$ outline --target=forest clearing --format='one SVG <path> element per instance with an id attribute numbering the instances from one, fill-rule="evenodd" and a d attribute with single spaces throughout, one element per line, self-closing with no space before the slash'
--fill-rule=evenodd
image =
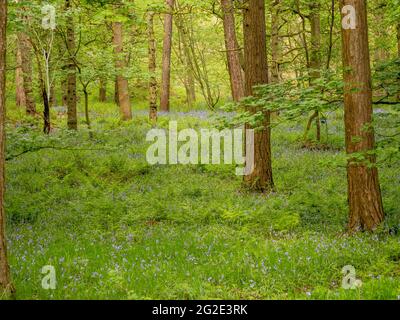
<path id="1" fill-rule="evenodd" d="M 175 0 L 117 1 L 63 0 L 45 1 L 3 0 L 0 9 L 0 299 L 45 300 L 105 299 L 132 300 L 334 300 L 400 300 L 400 2 L 396 0 L 310 0 Z"/>

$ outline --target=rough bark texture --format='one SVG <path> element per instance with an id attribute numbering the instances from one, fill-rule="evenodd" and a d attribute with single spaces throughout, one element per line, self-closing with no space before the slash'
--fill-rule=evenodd
<path id="1" fill-rule="evenodd" d="M 253 96 L 253 86 L 268 83 L 268 69 L 266 45 L 265 0 L 250 0 L 245 3 L 243 24 L 244 30 L 244 49 L 245 71 L 245 96 Z M 272 172 L 271 157 L 271 142 L 270 111 L 264 111 L 263 129 L 255 131 L 254 138 L 254 169 L 252 173 L 244 178 L 245 184 L 251 189 L 262 192 L 269 192 L 274 188 Z M 254 113 L 260 110 L 254 107 L 248 107 L 249 111 Z"/>
<path id="2" fill-rule="evenodd" d="M 68 64 L 67 71 L 68 69 L 67 82 L 67 99 L 68 129 L 73 130 L 77 130 L 77 106 L 76 83 L 76 66 L 74 61 L 75 49 L 75 34 L 73 16 L 69 15 L 67 18 L 67 26 L 66 37 L 68 53 Z M 71 0 L 66 0 L 66 11 L 70 10 L 72 6 Z"/>
<path id="3" fill-rule="evenodd" d="M 107 98 L 107 83 L 104 79 L 100 79 L 99 88 L 99 101 L 102 102 L 106 102 Z"/>
<path id="4" fill-rule="evenodd" d="M 223 21 L 225 42 L 225 46 L 227 57 L 228 67 L 230 78 L 231 87 L 232 95 L 234 101 L 239 101 L 244 95 L 244 87 L 243 72 L 241 67 L 240 58 L 240 50 L 237 39 L 236 35 L 235 22 L 233 0 L 221 0 L 221 6 L 223 14 Z"/>
<path id="5" fill-rule="evenodd" d="M 173 27 L 173 17 L 172 13 L 174 5 L 174 0 L 166 0 L 167 5 L 168 9 L 171 13 L 166 13 L 164 20 L 164 36 L 163 45 L 162 68 L 162 81 L 161 90 L 160 109 L 163 111 L 169 111 L 170 105 L 170 85 L 171 63 L 172 35 Z"/>
<path id="6" fill-rule="evenodd" d="M 280 40 L 279 33 L 280 23 L 281 0 L 276 0 L 272 2 L 271 26 L 271 52 L 272 56 L 271 75 L 271 83 L 278 83 L 280 80 L 280 64 L 279 62 L 281 54 L 280 53 Z"/>
<path id="7" fill-rule="evenodd" d="M 7 13 L 7 0 L 0 1 L 0 296 L 2 296 L 3 292 L 7 295 L 13 291 L 13 288 L 11 283 L 9 267 L 7 258 L 7 254 L 5 228 L 5 219 L 6 221 L 4 206 L 5 182 L 5 112 L 6 114 L 5 105 L 5 93 L 6 85 L 5 87 L 6 65 L 6 35 Z"/>
<path id="8" fill-rule="evenodd" d="M 345 118 L 346 148 L 347 154 L 362 153 L 365 157 L 365 161 L 350 159 L 347 166 L 348 192 L 348 198 L 350 214 L 349 227 L 350 231 L 373 230 L 383 221 L 384 216 L 377 168 L 373 166 L 376 161 L 375 156 L 366 154 L 374 149 L 374 132 L 372 128 L 372 98 L 371 81 L 370 58 L 368 40 L 368 30 L 366 1 L 360 0 L 341 0 L 341 10 L 344 5 L 351 5 L 355 8 L 357 21 L 356 29 L 342 29 L 343 61 L 345 88 L 344 100 L 345 106 Z"/>
<path id="9" fill-rule="evenodd" d="M 126 62 L 123 53 L 123 31 L 121 22 L 113 22 L 112 26 L 113 32 L 113 38 L 114 50 L 116 57 L 116 68 L 118 72 L 117 79 L 117 89 L 118 99 L 120 110 L 121 116 L 123 120 L 128 120 L 132 119 L 132 115 L 130 101 L 129 90 L 128 85 L 128 81 L 122 74 L 126 66 Z"/>
<path id="10" fill-rule="evenodd" d="M 154 12 L 148 12 L 148 31 L 147 29 L 148 35 L 148 65 L 150 77 L 149 78 L 149 117 L 154 124 L 157 120 L 157 82 L 155 73 L 156 71 L 156 47 L 154 31 Z"/>

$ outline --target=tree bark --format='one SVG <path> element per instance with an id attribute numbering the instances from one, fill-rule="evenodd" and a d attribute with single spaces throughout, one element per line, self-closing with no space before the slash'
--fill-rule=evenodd
<path id="1" fill-rule="evenodd" d="M 320 71 L 322 63 L 321 58 L 321 25 L 320 10 L 320 6 L 318 2 L 313 2 L 309 4 L 310 10 L 311 37 L 310 63 L 310 68 L 311 86 L 315 79 L 319 78 L 321 74 Z M 316 130 L 316 140 L 320 143 L 321 137 L 321 129 L 319 111 L 315 110 L 313 117 L 315 118 Z"/>
<path id="2" fill-rule="evenodd" d="M 400 57 L 400 23 L 398 24 L 397 25 L 397 42 L 398 54 L 399 59 Z"/>
<path id="3" fill-rule="evenodd" d="M 225 46 L 227 57 L 228 67 L 230 78 L 231 87 L 232 95 L 233 100 L 237 102 L 244 96 L 244 88 L 243 71 L 241 67 L 240 58 L 240 50 L 237 39 L 235 26 L 234 7 L 232 0 L 221 0 L 221 6 L 223 14 L 223 22 L 224 30 Z"/>
<path id="4" fill-rule="evenodd" d="M 129 91 L 128 84 L 128 80 L 123 76 L 123 72 L 126 66 L 125 58 L 123 55 L 123 31 L 121 22 L 113 22 L 113 36 L 114 50 L 116 57 L 116 69 L 118 70 L 117 81 L 117 90 L 121 116 L 123 120 L 128 120 L 132 119 Z"/>
<path id="5" fill-rule="evenodd" d="M 24 105 L 26 109 L 26 113 L 29 115 L 36 115 L 36 108 L 34 99 L 33 95 L 32 84 L 32 64 L 33 66 L 32 57 L 32 48 L 28 37 L 24 32 L 19 32 L 17 36 L 18 38 L 18 48 L 21 54 L 21 63 L 22 79 L 24 95 Z"/>
<path id="6" fill-rule="evenodd" d="M 24 88 L 23 83 L 24 83 L 22 67 L 22 54 L 19 46 L 17 46 L 16 55 L 16 70 L 15 74 L 16 92 L 16 105 L 19 107 L 25 106 L 26 102 Z"/>
<path id="7" fill-rule="evenodd" d="M 6 219 L 4 205 L 5 183 L 5 119 L 6 107 L 5 103 L 6 89 L 6 36 L 7 14 L 7 0 L 0 1 L 0 83 L 0 296 L 5 292 L 6 297 L 10 294 L 14 292 L 14 290 L 11 279 L 7 256 L 7 248 L 5 230 Z"/>
<path id="8" fill-rule="evenodd" d="M 245 72 L 245 96 L 253 96 L 253 86 L 268 83 L 268 67 L 266 45 L 265 0 L 248 0 L 245 4 L 243 21 L 244 35 L 244 50 Z M 271 159 L 271 142 L 270 111 L 263 111 L 256 107 L 247 107 L 251 113 L 263 112 L 264 117 L 261 124 L 262 129 L 254 131 L 254 169 L 252 173 L 244 177 L 244 182 L 250 189 L 261 192 L 268 192 L 274 189 Z M 250 156 L 246 153 L 246 162 Z M 251 128 L 247 124 L 245 128 Z"/>
<path id="9" fill-rule="evenodd" d="M 185 40 L 182 34 L 183 33 L 180 28 L 178 28 L 179 44 L 179 52 L 182 61 L 185 67 L 184 82 L 185 89 L 186 93 L 186 101 L 189 107 L 191 107 L 195 104 L 196 100 L 195 80 L 194 77 L 193 72 L 191 67 L 190 58 Z"/>
<path id="10" fill-rule="evenodd" d="M 107 100 L 107 81 L 103 79 L 100 79 L 99 88 L 99 101 L 102 102 L 106 102 Z"/>
<path id="11" fill-rule="evenodd" d="M 374 131 L 372 127 L 372 100 L 371 77 L 366 0 L 341 0 L 341 11 L 344 5 L 350 5 L 354 7 L 356 14 L 356 29 L 342 29 L 342 48 L 345 88 L 344 99 L 345 111 L 346 152 L 349 156 L 355 153 L 363 155 L 365 160 L 353 158 L 349 160 L 347 165 L 348 197 L 350 215 L 348 227 L 350 231 L 373 230 L 383 221 L 384 215 L 377 169 L 376 165 L 376 157 L 371 153 L 375 147 Z"/>
<path id="12" fill-rule="evenodd" d="M 67 99 L 68 129 L 73 130 L 77 130 L 77 102 L 76 75 L 75 52 L 75 31 L 73 18 L 72 14 L 67 17 L 67 27 L 66 36 L 68 55 L 68 64 L 67 68 L 68 72 L 67 79 Z M 72 8 L 72 0 L 66 0 L 66 12 Z"/>
<path id="13" fill-rule="evenodd" d="M 160 106 L 161 111 L 165 111 L 168 112 L 170 108 L 170 85 L 171 63 L 172 35 L 173 27 L 173 16 L 172 14 L 174 6 L 174 0 L 166 0 L 168 9 L 172 13 L 166 13 L 164 20 L 164 36 L 163 45 L 162 68 L 162 78 Z"/>
<path id="14" fill-rule="evenodd" d="M 157 120 L 157 82 L 155 73 L 156 71 L 156 47 L 154 31 L 154 12 L 148 12 L 148 60 L 149 76 L 150 74 L 149 81 L 149 115 L 150 121 L 154 124 Z"/>

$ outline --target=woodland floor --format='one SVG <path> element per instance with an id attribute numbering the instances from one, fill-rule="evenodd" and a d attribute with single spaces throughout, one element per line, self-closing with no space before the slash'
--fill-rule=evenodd
<path id="1" fill-rule="evenodd" d="M 40 122 L 27 124 L 28 118 L 21 122 L 22 112 L 12 109 L 8 115 L 7 192 L 8 239 L 10 264 L 19 299 L 299 299 L 398 299 L 400 295 L 400 168 L 400 163 L 382 163 L 380 177 L 387 222 L 375 234 L 345 235 L 347 215 L 342 119 L 338 112 L 328 118 L 328 138 L 324 130 L 323 138 L 330 150 L 305 150 L 300 143 L 306 121 L 280 125 L 273 129 L 273 163 L 276 192 L 267 196 L 249 193 L 241 188 L 241 179 L 236 176 L 233 165 L 163 166 L 148 166 L 145 157 L 147 146 L 145 136 L 150 127 L 145 112 L 139 112 L 131 122 L 120 124 L 115 105 L 93 105 L 93 138 L 80 123 L 81 130 L 75 134 L 56 128 L 49 138 L 41 135 Z M 169 119 L 179 119 L 179 127 L 207 127 L 210 123 L 205 112 L 160 115 L 159 125 L 166 127 Z M 342 288 L 342 267 L 352 265 L 363 284 L 359 289 L 347 290 Z M 57 270 L 57 289 L 48 291 L 41 288 L 41 267 L 52 264 Z M 385 116 L 380 116 L 380 128 L 385 126 Z M 66 119 L 55 122 L 60 126 Z M 18 155 L 28 149 L 33 151 Z"/>

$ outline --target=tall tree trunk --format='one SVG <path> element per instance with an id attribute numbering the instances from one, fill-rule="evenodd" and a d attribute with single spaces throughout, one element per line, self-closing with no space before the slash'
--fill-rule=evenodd
<path id="1" fill-rule="evenodd" d="M 271 82 L 276 83 L 280 82 L 280 62 L 279 64 L 281 54 L 280 53 L 280 38 L 279 34 L 280 22 L 281 0 L 275 0 L 272 2 L 271 29 L 271 52 L 272 56 L 271 75 Z"/>
<path id="2" fill-rule="evenodd" d="M 178 27 L 179 41 L 179 49 L 181 57 L 182 57 L 184 66 L 185 66 L 184 83 L 186 94 L 186 98 L 188 106 L 191 107 L 195 105 L 196 99 L 195 80 L 191 66 L 190 60 L 190 56 L 188 55 L 188 51 L 186 43 L 181 31 Z"/>
<path id="3" fill-rule="evenodd" d="M 35 46 L 35 53 L 39 78 L 39 82 L 40 86 L 39 87 L 43 102 L 44 107 L 43 112 L 43 121 L 44 119 L 43 131 L 45 134 L 49 134 L 51 130 L 50 113 L 50 108 L 47 89 L 45 82 L 45 80 L 44 73 L 39 50 Z"/>
<path id="4" fill-rule="evenodd" d="M 347 170 L 349 211 L 350 209 L 349 227 L 350 231 L 373 230 L 384 220 L 384 215 L 377 169 L 375 155 L 371 154 L 375 146 L 374 131 L 372 127 L 372 100 L 371 77 L 366 0 L 341 0 L 341 9 L 347 5 L 353 6 L 356 13 L 356 29 L 342 29 L 343 65 L 344 71 L 345 91 L 344 95 L 345 113 L 346 151 L 349 156 L 355 153 L 362 154 L 365 158 L 364 162 L 354 157 L 348 161 Z"/>
<path id="5" fill-rule="evenodd" d="M 29 37 L 26 33 L 22 32 L 17 32 L 17 49 L 19 52 L 19 56 L 17 60 L 18 67 L 21 74 L 21 79 L 19 80 L 22 85 L 21 98 L 23 94 L 22 106 L 24 106 L 28 115 L 36 115 L 36 108 L 34 99 L 33 95 L 32 84 L 32 48 Z M 27 9 L 23 6 L 20 13 L 22 20 L 27 22 L 28 18 L 25 13 Z M 19 0 L 15 1 L 19 3 Z"/>
<path id="6" fill-rule="evenodd" d="M 106 102 L 107 100 L 107 81 L 103 79 L 100 79 L 99 84 L 99 101 L 102 102 Z"/>
<path id="7" fill-rule="evenodd" d="M 128 120 L 132 119 L 132 115 L 130 101 L 129 90 L 128 85 L 128 81 L 123 75 L 124 70 L 126 66 L 125 58 L 123 55 L 123 31 L 121 22 L 112 22 L 114 50 L 116 57 L 116 69 L 118 70 L 117 81 L 118 102 L 119 102 L 121 116 L 123 120 Z"/>
<path id="8" fill-rule="evenodd" d="M 77 130 L 77 101 L 76 76 L 75 53 L 75 31 L 73 18 L 72 14 L 67 17 L 67 27 L 66 36 L 68 55 L 68 64 L 67 71 L 68 69 L 67 82 L 67 101 L 68 125 L 68 129 L 73 130 Z M 66 11 L 71 10 L 72 6 L 72 0 L 66 0 Z"/>
<path id="9" fill-rule="evenodd" d="M 313 84 L 314 80 L 320 78 L 320 71 L 322 63 L 321 58 L 321 27 L 320 10 L 320 6 L 318 2 L 313 2 L 309 4 L 310 10 L 311 36 L 310 64 L 310 68 L 311 70 L 310 74 L 311 80 L 311 84 Z M 321 139 L 321 131 L 319 111 L 315 110 L 313 117 L 315 118 L 316 130 L 316 138 L 319 143 Z"/>
<path id="10" fill-rule="evenodd" d="M 5 183 L 5 118 L 6 108 L 5 104 L 6 76 L 6 36 L 7 14 L 7 0 L 0 1 L 0 83 L 0 294 L 3 295 L 3 291 L 7 296 L 14 291 L 11 281 L 10 272 L 7 257 L 7 250 L 5 230 L 5 225 L 6 219 L 4 205 Z"/>
<path id="11" fill-rule="evenodd" d="M 228 67 L 230 78 L 231 87 L 232 95 L 233 100 L 237 102 L 244 96 L 244 84 L 243 75 L 240 60 L 240 50 L 237 39 L 235 26 L 234 7 L 232 0 L 221 0 L 221 6 L 223 14 L 224 37 L 225 39 L 225 48 L 227 56 Z"/>
<path id="12" fill-rule="evenodd" d="M 25 96 L 25 101 L 26 113 L 29 115 L 36 115 L 36 107 L 34 98 L 33 94 L 32 83 L 32 68 L 33 64 L 32 55 L 32 48 L 28 36 L 24 33 L 18 33 L 18 45 L 20 46 L 22 62 L 23 79 L 23 83 Z"/>
<path id="13" fill-rule="evenodd" d="M 177 28 L 178 44 L 178 50 L 177 54 L 180 62 L 184 68 L 183 81 L 186 93 L 186 101 L 189 107 L 192 107 L 196 101 L 195 81 L 190 61 L 190 57 L 188 53 L 189 51 L 187 44 L 185 40 L 184 34 L 182 26 L 181 18 L 177 17 L 175 20 Z"/>
<path id="14" fill-rule="evenodd" d="M 16 105 L 19 107 L 25 106 L 26 102 L 24 88 L 23 82 L 24 84 L 22 65 L 22 54 L 19 46 L 17 46 L 16 55 L 16 70 L 15 74 L 16 92 Z"/>
<path id="15" fill-rule="evenodd" d="M 268 69 L 266 45 L 265 0 L 248 0 L 245 4 L 243 21 L 244 35 L 245 84 L 245 96 L 253 96 L 253 86 L 268 83 Z M 263 112 L 264 117 L 261 124 L 263 128 L 254 132 L 254 169 L 252 173 L 244 177 L 245 184 L 251 189 L 262 192 L 269 192 L 274 188 L 271 159 L 271 142 L 270 111 L 263 111 L 256 107 L 247 107 L 251 113 Z M 250 155 L 246 154 L 246 161 L 248 161 Z M 245 126 L 249 129 L 249 124 Z"/>
<path id="16" fill-rule="evenodd" d="M 147 29 L 148 35 L 148 65 L 150 77 L 149 78 L 149 117 L 153 124 L 155 124 L 157 120 L 157 82 L 155 73 L 156 71 L 156 47 L 154 31 L 154 12 L 148 12 L 148 31 Z"/>
<path id="17" fill-rule="evenodd" d="M 171 62 L 172 36 L 173 26 L 173 16 L 172 14 L 174 6 L 174 0 L 166 0 L 167 6 L 170 13 L 165 13 L 164 24 L 164 38 L 163 45 L 162 68 L 162 78 L 160 106 L 161 111 L 169 111 L 170 107 L 170 84 Z"/>

